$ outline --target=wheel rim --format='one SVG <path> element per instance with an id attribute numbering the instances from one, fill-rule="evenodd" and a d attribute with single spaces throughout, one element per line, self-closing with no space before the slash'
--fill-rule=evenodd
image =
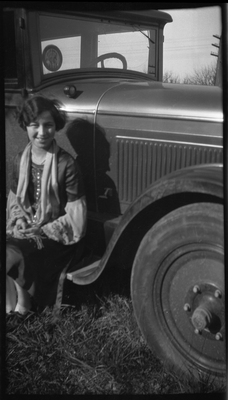
<path id="1" fill-rule="evenodd" d="M 216 375 L 224 375 L 225 369 L 225 310 L 224 287 L 224 270 L 223 249 L 217 245 L 199 244 L 184 245 L 170 253 L 163 261 L 157 271 L 153 292 L 153 302 L 158 321 L 161 328 L 169 339 L 170 343 L 178 353 L 182 355 L 184 362 L 206 372 L 211 372 Z"/>

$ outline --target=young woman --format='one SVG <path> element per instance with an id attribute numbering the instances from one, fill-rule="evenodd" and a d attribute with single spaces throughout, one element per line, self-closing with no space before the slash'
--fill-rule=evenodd
<path id="1" fill-rule="evenodd" d="M 59 276 L 66 263 L 76 254 L 81 252 L 86 226 L 87 208 L 81 176 L 76 160 L 69 154 L 57 145 L 55 138 L 55 132 L 60 130 L 66 125 L 66 116 L 57 101 L 41 96 L 34 96 L 26 101 L 18 111 L 17 116 L 18 123 L 28 134 L 29 142 L 24 151 L 18 154 L 14 161 L 12 181 L 7 203 L 6 281 L 6 312 L 9 313 L 13 311 L 25 315 L 31 308 L 31 294 L 40 309 L 54 304 Z"/>

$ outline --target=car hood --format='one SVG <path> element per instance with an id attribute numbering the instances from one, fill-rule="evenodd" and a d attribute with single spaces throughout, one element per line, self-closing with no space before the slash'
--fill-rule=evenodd
<path id="1" fill-rule="evenodd" d="M 121 81 L 117 79 L 110 80 L 102 79 L 87 79 L 80 81 L 70 81 L 60 84 L 56 84 L 49 88 L 47 94 L 51 94 L 61 100 L 65 108 L 68 113 L 90 113 L 124 115 L 131 115 L 171 117 L 223 121 L 222 100 L 222 89 L 214 86 L 208 86 L 180 84 L 167 84 L 159 82 L 143 82 L 128 80 Z M 64 87 L 74 86 L 76 89 L 76 96 L 72 98 L 67 97 L 64 93 Z M 41 91 L 45 94 L 45 89 Z"/>
<path id="2" fill-rule="evenodd" d="M 218 87 L 195 85 L 165 84 L 158 82 L 144 82 L 142 83 L 124 83 L 109 90 L 105 94 L 102 98 L 99 104 L 99 113 L 114 113 L 131 115 L 151 115 L 165 117 L 172 117 L 223 121 L 222 102 L 222 90 Z"/>

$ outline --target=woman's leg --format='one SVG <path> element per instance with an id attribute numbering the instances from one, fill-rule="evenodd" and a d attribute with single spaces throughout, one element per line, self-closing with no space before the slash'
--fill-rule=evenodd
<path id="1" fill-rule="evenodd" d="M 26 314 L 31 308 L 31 302 L 29 293 L 24 289 L 22 288 L 15 282 L 15 284 L 17 291 L 18 298 L 16 308 L 15 306 L 15 311 L 19 312 L 21 314 Z"/>
<path id="2" fill-rule="evenodd" d="M 15 309 L 17 300 L 16 290 L 14 282 L 12 278 L 8 276 L 6 276 L 6 313 L 9 313 Z"/>
<path id="3" fill-rule="evenodd" d="M 6 275 L 6 312 L 8 313 L 13 310 L 17 311 L 22 314 L 26 313 L 30 310 L 31 306 L 30 296 L 26 290 L 19 286 L 17 282 L 13 281 L 13 279 Z M 24 263 L 23 257 L 19 249 L 12 246 L 7 245 L 6 252 L 6 273 L 8 273 L 15 263 L 18 267 L 21 263 Z M 16 302 L 16 293 L 17 295 L 17 305 Z"/>

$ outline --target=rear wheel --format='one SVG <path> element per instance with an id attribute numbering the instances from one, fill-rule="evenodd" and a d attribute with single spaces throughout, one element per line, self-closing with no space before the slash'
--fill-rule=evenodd
<path id="1" fill-rule="evenodd" d="M 134 310 L 140 328 L 149 346 L 166 363 L 188 374 L 193 374 L 198 377 L 200 372 L 211 376 L 225 379 L 225 319 L 224 262 L 223 205 L 204 203 L 187 205 L 174 211 L 164 217 L 149 230 L 142 241 L 136 255 L 131 276 L 131 291 Z"/>

